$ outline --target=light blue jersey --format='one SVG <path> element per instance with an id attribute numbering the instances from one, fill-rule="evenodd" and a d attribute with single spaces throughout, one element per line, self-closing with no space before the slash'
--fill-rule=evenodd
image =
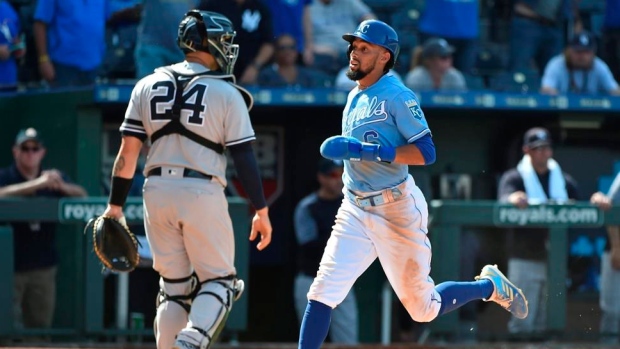
<path id="1" fill-rule="evenodd" d="M 349 93 L 346 105 L 343 112 L 342 127 L 342 135 L 354 137 L 361 141 L 379 144 L 384 146 L 399 147 L 413 142 L 431 132 L 417 98 L 414 93 L 392 74 L 388 73 L 382 77 L 374 84 L 361 91 L 357 86 Z M 343 181 L 346 188 L 353 191 L 368 192 L 377 191 L 396 186 L 406 180 L 408 173 L 408 165 L 383 162 L 353 161 L 344 161 L 344 168 Z"/>

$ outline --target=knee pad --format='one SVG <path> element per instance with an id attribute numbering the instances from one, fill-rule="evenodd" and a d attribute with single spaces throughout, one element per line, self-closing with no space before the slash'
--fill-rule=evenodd
<path id="1" fill-rule="evenodd" d="M 198 290 L 198 279 L 195 273 L 187 277 L 178 279 L 169 279 L 164 277 L 160 277 L 160 290 L 156 298 L 155 306 L 157 314 L 160 306 L 166 302 L 172 302 L 177 304 L 189 314 L 192 300 Z M 157 327 L 158 319 L 157 315 L 153 322 L 155 335 L 157 338 L 158 329 Z"/>
<path id="2" fill-rule="evenodd" d="M 234 275 L 220 278 L 208 280 L 201 283 L 192 301 L 189 319 L 192 325 L 192 329 L 183 330 L 179 337 L 189 337 L 191 342 L 199 345 L 201 349 L 206 349 L 215 341 L 223 329 L 234 302 L 240 297 L 244 289 L 244 281 L 237 279 Z"/>

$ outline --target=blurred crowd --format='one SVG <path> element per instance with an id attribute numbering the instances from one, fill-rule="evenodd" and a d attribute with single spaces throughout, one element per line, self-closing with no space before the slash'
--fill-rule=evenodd
<path id="1" fill-rule="evenodd" d="M 183 56 L 176 43 L 178 23 L 188 9 L 198 8 L 222 13 L 231 19 L 237 31 L 236 41 L 241 47 L 234 74 L 241 85 L 275 88 L 326 88 L 350 89 L 353 83 L 344 76 L 348 66 L 347 47 L 340 35 L 354 29 L 361 20 L 376 18 L 391 24 L 399 34 L 401 50 L 393 72 L 415 91 L 459 91 L 489 89 L 494 91 L 595 94 L 620 94 L 617 82 L 620 77 L 620 0 L 610 0 L 313 0 L 99 0 L 95 1 L 57 0 L 0 0 L 0 92 L 63 87 L 85 86 L 124 79 L 134 80 L 146 76 L 157 67 L 181 61 Z"/>

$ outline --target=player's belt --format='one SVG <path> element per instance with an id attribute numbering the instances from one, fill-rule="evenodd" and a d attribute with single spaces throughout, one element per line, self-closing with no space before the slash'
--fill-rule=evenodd
<path id="1" fill-rule="evenodd" d="M 354 193 L 350 191 L 346 192 L 350 200 L 358 206 L 362 208 L 372 206 L 379 206 L 388 203 L 393 202 L 399 199 L 403 196 L 402 191 L 398 188 L 391 188 L 382 191 L 381 193 L 375 195 L 363 197 L 359 196 Z"/>
<path id="2" fill-rule="evenodd" d="M 198 171 L 192 170 L 193 169 L 184 168 L 183 171 L 183 177 L 190 178 L 203 179 L 208 180 L 212 180 L 213 176 L 211 175 L 205 174 Z M 162 174 L 162 168 L 160 167 L 156 167 L 158 168 L 154 168 L 148 172 L 147 176 L 161 176 Z"/>

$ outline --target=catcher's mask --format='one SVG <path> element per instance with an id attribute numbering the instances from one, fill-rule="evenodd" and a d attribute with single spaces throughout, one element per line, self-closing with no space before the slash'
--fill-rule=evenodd
<path id="1" fill-rule="evenodd" d="M 222 72 L 226 74 L 232 74 L 234 66 L 238 56 L 239 50 L 239 44 L 232 44 L 236 34 L 231 21 L 228 18 L 221 14 L 214 12 L 196 10 L 192 10 L 186 13 L 179 26 L 177 39 L 177 43 L 180 49 L 185 53 L 200 51 L 209 53 L 214 57 Z"/>

